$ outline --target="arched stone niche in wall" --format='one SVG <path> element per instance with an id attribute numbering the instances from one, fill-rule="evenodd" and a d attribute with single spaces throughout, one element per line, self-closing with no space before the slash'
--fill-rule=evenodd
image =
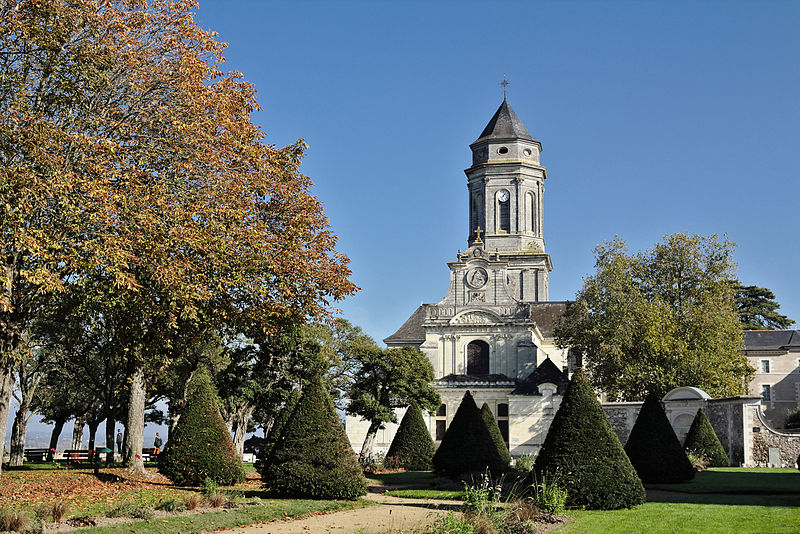
<path id="1" fill-rule="evenodd" d="M 666 394 L 662 400 L 664 403 L 668 418 L 679 441 L 683 444 L 686 436 L 697 413 L 697 410 L 705 406 L 707 400 L 711 399 L 710 395 L 698 388 L 689 386 L 675 388 Z"/>

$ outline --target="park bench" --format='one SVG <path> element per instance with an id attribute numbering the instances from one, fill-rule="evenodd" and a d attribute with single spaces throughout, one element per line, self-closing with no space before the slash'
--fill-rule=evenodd
<path id="1" fill-rule="evenodd" d="M 26 461 L 33 462 L 40 462 L 47 461 L 48 457 L 50 453 L 50 449 L 46 448 L 25 448 L 24 451 L 24 457 Z"/>
<path id="2" fill-rule="evenodd" d="M 86 449 L 81 449 L 77 450 L 65 450 L 64 453 L 63 460 L 68 466 L 72 463 L 91 463 L 94 457 L 94 451 Z"/>
<path id="3" fill-rule="evenodd" d="M 156 461 L 158 456 L 155 452 L 155 448 L 143 448 L 141 456 L 143 462 Z"/>

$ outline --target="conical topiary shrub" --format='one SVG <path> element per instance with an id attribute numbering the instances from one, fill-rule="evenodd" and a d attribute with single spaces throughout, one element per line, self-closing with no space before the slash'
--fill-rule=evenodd
<path id="1" fill-rule="evenodd" d="M 188 486 L 200 486 L 207 477 L 220 485 L 232 485 L 245 479 L 241 461 L 237 456 L 233 442 L 219 411 L 218 398 L 206 373 L 197 373 L 189 386 L 186 403 L 177 425 L 169 435 L 166 445 L 158 458 L 158 470 L 177 485 Z"/>
<path id="2" fill-rule="evenodd" d="M 593 509 L 611 509 L 628 508 L 646 502 L 646 494 L 641 482 L 624 451 L 588 381 L 579 368 L 572 377 L 534 465 L 535 483 L 556 484 L 568 492 L 567 506 Z"/>
<path id="3" fill-rule="evenodd" d="M 422 411 L 413 403 L 407 410 L 400 424 L 384 460 L 384 466 L 388 468 L 399 468 L 409 470 L 431 470 L 431 462 L 434 451 L 433 441 L 423 419 Z"/>
<path id="4" fill-rule="evenodd" d="M 495 447 L 502 460 L 508 465 L 511 461 L 511 457 L 496 420 L 488 404 L 484 403 L 481 408 L 481 415 L 493 441 Z"/>
<path id="5" fill-rule="evenodd" d="M 274 446 L 269 460 L 262 470 L 263 481 L 273 492 L 285 496 L 319 499 L 353 499 L 366 494 L 366 481 L 321 377 L 315 377 L 307 383 L 297 404 Z"/>
<path id="6" fill-rule="evenodd" d="M 670 424 L 658 398 L 654 393 L 650 393 L 643 404 L 624 449 L 643 483 L 677 483 L 692 479 L 695 472 Z"/>
<path id="7" fill-rule="evenodd" d="M 503 459 L 494 444 L 489 431 L 471 394 L 467 391 L 442 441 L 433 458 L 433 467 L 435 472 L 442 475 L 453 477 L 463 474 L 483 472 L 488 467 L 493 474 L 501 473 L 507 469 L 509 463 Z"/>
<path id="8" fill-rule="evenodd" d="M 269 432 L 265 438 L 263 445 L 260 450 L 254 466 L 257 471 L 264 477 L 264 471 L 272 458 L 272 452 L 281 435 L 286 423 L 290 420 L 301 394 L 299 389 L 295 389 L 291 393 L 280 410 Z"/>
<path id="9" fill-rule="evenodd" d="M 698 409 L 696 416 L 687 434 L 684 445 L 684 449 L 697 456 L 701 456 L 707 461 L 709 467 L 728 467 L 730 463 L 729 459 L 710 422 L 706 416 L 702 409 Z"/>

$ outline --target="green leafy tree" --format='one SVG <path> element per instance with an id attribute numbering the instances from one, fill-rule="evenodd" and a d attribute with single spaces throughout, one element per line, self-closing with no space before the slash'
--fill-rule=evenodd
<path id="1" fill-rule="evenodd" d="M 208 376 L 205 372 L 198 372 L 193 379 L 184 411 L 159 457 L 159 471 L 178 485 L 200 486 L 206 477 L 221 485 L 232 485 L 244 480 L 245 476 L 240 459 L 237 455 L 230 435 L 219 412 L 219 401 Z"/>
<path id="2" fill-rule="evenodd" d="M 618 239 L 596 247 L 596 274 L 587 277 L 574 302 L 570 304 L 556 326 L 555 335 L 559 347 L 569 347 L 581 357 L 593 385 L 615 400 L 641 400 L 644 391 L 652 391 L 661 396 L 675 387 L 689 385 L 698 386 L 716 398 L 743 394 L 754 371 L 740 350 L 743 343 L 742 328 L 736 313 L 730 281 L 733 275 L 732 242 L 711 237 L 673 233 L 647 251 L 634 254 L 627 253 L 624 242 Z"/>
<path id="3" fill-rule="evenodd" d="M 349 403 L 347 407 L 347 413 L 360 416 L 370 422 L 366 437 L 360 453 L 362 459 L 370 456 L 377 431 L 386 423 L 397 421 L 394 409 L 408 406 L 415 402 L 420 408 L 431 412 L 440 405 L 440 396 L 431 385 L 434 376 L 433 369 L 428 359 L 420 350 L 410 346 L 382 350 L 375 348 L 368 348 L 357 355 L 358 364 L 354 379 L 348 389 Z"/>
<path id="4" fill-rule="evenodd" d="M 744 286 L 737 279 L 733 283 L 734 296 L 738 315 L 744 329 L 754 330 L 787 329 L 795 322 L 777 311 L 780 307 L 773 292 L 768 289 L 752 285 Z"/>
<path id="5" fill-rule="evenodd" d="M 346 257 L 335 251 L 335 237 L 317 199 L 310 194 L 311 180 L 298 171 L 306 145 L 300 140 L 284 149 L 268 145 L 250 117 L 258 108 L 253 87 L 236 72 L 222 72 L 224 44 L 194 22 L 195 3 L 190 0 L 78 2 L 46 1 L 5 2 L 0 9 L 0 168 L 0 241 L 5 265 L 0 276 L 0 436 L 5 434 L 14 363 L 22 338 L 53 296 L 90 281 L 106 288 L 105 298 L 128 310 L 135 321 L 128 330 L 127 353 L 132 370 L 126 426 L 130 451 L 141 449 L 147 386 L 166 359 L 162 351 L 150 351 L 152 337 L 169 338 L 168 330 L 180 319 L 202 317 L 214 326 L 250 323 L 260 332 L 327 316 L 328 304 L 354 292 Z M 129 456 L 129 467 L 144 469 Z"/>
<path id="6" fill-rule="evenodd" d="M 711 424 L 702 409 L 698 409 L 696 416 L 686 436 L 684 444 L 684 449 L 707 460 L 709 467 L 728 467 L 730 463 L 729 459 L 722 445 Z"/>
<path id="7" fill-rule="evenodd" d="M 511 457 L 496 420 L 488 404 L 484 403 L 481 408 L 481 415 L 491 436 L 496 449 L 501 457 L 507 464 L 511 464 Z"/>
<path id="8" fill-rule="evenodd" d="M 392 441 L 384 461 L 385 468 L 399 468 L 409 470 L 431 470 L 431 462 L 434 451 L 434 444 L 429 431 L 425 424 L 421 410 L 416 404 L 411 404 L 405 414 Z"/>
<path id="9" fill-rule="evenodd" d="M 304 387 L 302 394 L 289 420 L 284 424 L 271 453 L 271 460 L 261 466 L 262 480 L 276 494 L 303 498 L 324 499 L 354 499 L 366 493 L 366 481 L 337 414 L 326 385 L 321 377 L 311 379 Z"/>
<path id="10" fill-rule="evenodd" d="M 650 393 L 644 402 L 625 446 L 625 451 L 643 483 L 675 483 L 693 479 L 695 471 L 668 420 L 657 395 Z"/>
<path id="11" fill-rule="evenodd" d="M 535 482 L 544 481 L 567 490 L 569 506 L 602 509 L 630 508 L 646 501 L 646 494 L 641 482 L 611 426 L 591 386 L 579 368 L 573 375 L 534 464 Z"/>
<path id="12" fill-rule="evenodd" d="M 454 477 L 464 474 L 484 472 L 487 468 L 495 475 L 503 472 L 507 469 L 509 462 L 507 455 L 502 455 L 498 449 L 486 424 L 470 392 L 467 390 L 433 458 L 433 467 L 435 472 L 447 476 Z"/>

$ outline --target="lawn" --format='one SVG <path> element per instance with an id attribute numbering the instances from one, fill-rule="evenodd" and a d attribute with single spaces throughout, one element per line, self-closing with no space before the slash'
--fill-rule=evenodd
<path id="1" fill-rule="evenodd" d="M 127 502 L 154 508 L 170 498 L 182 503 L 185 496 L 200 493 L 197 488 L 177 487 L 151 469 L 152 478 L 137 476 L 121 468 L 103 468 L 100 478 L 95 477 L 91 468 L 76 469 L 54 468 L 52 464 L 27 464 L 23 467 L 4 471 L 0 485 L 0 509 L 22 512 L 32 519 L 35 507 L 61 501 L 69 506 L 64 519 L 83 516 L 102 517 L 109 511 Z M 92 533 L 171 532 L 198 532 L 229 528 L 261 522 L 276 518 L 365 506 L 372 503 L 365 501 L 322 501 L 279 499 L 267 499 L 262 489 L 259 475 L 251 469 L 246 469 L 247 481 L 232 487 L 220 488 L 223 494 L 240 504 L 254 497 L 262 498 L 261 502 L 224 510 L 211 508 L 198 509 L 198 513 L 175 515 L 170 514 L 147 521 L 132 519 L 115 524 L 90 529 Z M 88 528 L 81 528 L 77 531 L 85 532 Z"/>
<path id="2" fill-rule="evenodd" d="M 389 486 L 400 485 L 416 486 L 423 488 L 433 486 L 437 481 L 438 477 L 432 471 L 401 471 L 397 472 L 389 472 L 369 474 L 367 478 L 369 484 L 377 484 Z"/>
<path id="3" fill-rule="evenodd" d="M 428 499 L 451 500 L 463 500 L 465 493 L 464 491 L 452 491 L 428 489 L 399 489 L 386 492 L 388 496 L 413 499 Z"/>
<path id="4" fill-rule="evenodd" d="M 630 510 L 604 511 L 569 511 L 575 520 L 556 531 L 560 533 L 636 533 L 641 532 L 664 533 L 754 533 L 797 533 L 800 529 L 800 472 L 794 469 L 718 468 L 701 472 L 689 483 L 647 486 L 649 502 Z"/>

